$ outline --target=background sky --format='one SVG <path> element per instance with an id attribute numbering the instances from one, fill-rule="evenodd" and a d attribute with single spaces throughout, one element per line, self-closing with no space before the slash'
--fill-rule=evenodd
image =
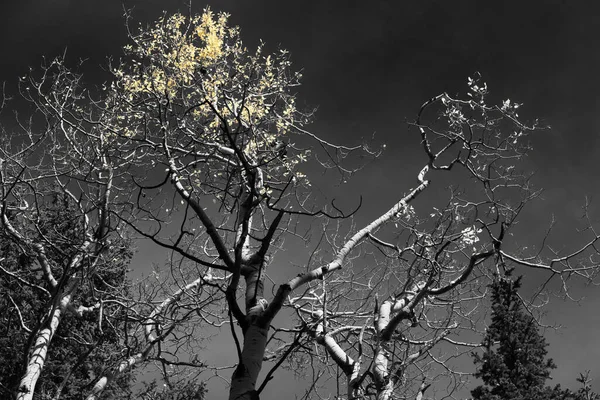
<path id="1" fill-rule="evenodd" d="M 208 4 L 215 11 L 231 12 L 231 24 L 241 26 L 243 40 L 250 49 L 263 39 L 269 49 L 286 48 L 291 52 L 294 67 L 303 70 L 303 85 L 299 90 L 299 103 L 319 108 L 310 130 L 329 139 L 352 144 L 375 133 L 377 140 L 387 145 L 387 152 L 339 191 L 364 194 L 361 220 L 365 221 L 391 205 L 402 192 L 414 185 L 416 174 L 426 160 L 418 147 L 418 137 L 408 131 L 405 122 L 413 119 L 422 102 L 446 90 L 450 95 L 465 93 L 467 78 L 479 70 L 496 100 L 508 98 L 524 104 L 522 114 L 527 119 L 538 118 L 552 128 L 532 139 L 534 151 L 524 166 L 536 172 L 535 185 L 545 189 L 543 200 L 537 203 L 524 222 L 530 235 L 542 232 L 555 214 L 560 232 L 567 232 L 577 225 L 586 196 L 592 203 L 591 212 L 596 224 L 600 199 L 599 179 L 600 78 L 600 3 L 589 1 L 412 1 L 335 1 L 227 0 L 206 2 L 195 0 L 193 10 L 199 13 Z M 88 59 L 83 68 L 89 82 L 100 83 L 108 76 L 99 66 L 105 66 L 107 57 L 118 58 L 127 39 L 120 0 L 20 0 L 0 3 L 0 81 L 6 81 L 9 94 L 15 91 L 17 77 L 39 64 L 43 56 L 50 58 L 67 50 L 68 59 L 75 63 L 79 58 Z M 592 370 L 596 391 L 600 391 L 600 290 L 592 287 L 575 289 L 574 294 L 586 297 L 579 304 L 556 299 L 550 304 L 545 322 L 565 326 L 559 332 L 548 331 L 549 354 L 558 364 L 553 381 L 574 389 L 579 371 Z M 185 1 L 127 0 L 125 7 L 134 7 L 133 20 L 147 24 L 166 12 L 187 11 Z M 555 245 L 569 245 L 570 235 L 562 234 Z M 147 264 L 138 256 L 136 269 Z"/>

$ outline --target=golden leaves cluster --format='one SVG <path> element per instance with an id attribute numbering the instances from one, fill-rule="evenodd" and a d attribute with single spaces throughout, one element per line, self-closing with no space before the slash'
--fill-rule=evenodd
<path id="1" fill-rule="evenodd" d="M 227 30 L 227 14 L 221 14 L 216 18 L 210 10 L 206 10 L 202 16 L 195 17 L 190 21 L 183 15 L 177 14 L 159 19 L 155 26 L 141 33 L 134 39 L 135 43 L 125 47 L 126 54 L 131 57 L 132 65 L 122 65 L 114 71 L 115 75 L 119 80 L 121 87 L 132 99 L 140 95 L 157 95 L 175 97 L 177 89 L 184 85 L 188 85 L 194 81 L 197 70 L 218 60 L 224 53 L 224 44 L 227 39 L 236 39 L 236 30 Z"/>
<path id="2" fill-rule="evenodd" d="M 119 66 L 113 70 L 115 81 L 112 87 L 120 100 L 122 109 L 120 122 L 128 122 L 120 131 L 128 138 L 166 131 L 171 142 L 180 144 L 182 148 L 193 142 L 198 150 L 207 154 L 222 146 L 239 149 L 235 156 L 242 154 L 252 163 L 263 167 L 267 177 L 278 177 L 281 182 L 292 174 L 299 179 L 303 174 L 295 173 L 296 166 L 307 158 L 309 152 L 296 152 L 280 158 L 275 148 L 278 141 L 288 143 L 287 134 L 308 121 L 308 116 L 299 112 L 296 107 L 294 88 L 299 85 L 301 75 L 290 71 L 291 65 L 288 52 L 282 49 L 268 55 L 264 43 L 260 43 L 252 53 L 241 42 L 239 29 L 228 25 L 228 15 L 206 9 L 200 16 L 190 17 L 177 14 L 161 18 L 152 26 L 141 30 L 133 38 L 133 43 L 125 48 L 125 57 Z"/>

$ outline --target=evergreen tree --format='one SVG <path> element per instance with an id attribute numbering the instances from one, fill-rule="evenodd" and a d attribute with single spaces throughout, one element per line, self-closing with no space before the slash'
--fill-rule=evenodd
<path id="1" fill-rule="evenodd" d="M 544 388 L 545 381 L 549 378 L 551 369 L 556 367 L 551 359 L 546 359 L 547 352 L 546 348 L 547 344 L 543 336 L 539 333 L 534 319 L 523 311 L 521 302 L 518 296 L 518 290 L 521 285 L 519 279 L 513 280 L 509 276 L 497 279 L 491 286 L 492 294 L 492 321 L 486 333 L 483 343 L 484 351 L 482 355 L 474 354 L 475 364 L 480 366 L 475 376 L 483 380 L 483 385 L 479 386 L 471 392 L 475 400 L 524 399 L 534 399 L 539 397 Z"/>
<path id="2" fill-rule="evenodd" d="M 474 400 L 583 400 L 598 399 L 598 395 L 589 391 L 589 386 L 581 380 L 585 387 L 574 393 L 569 390 L 561 389 L 560 385 L 553 387 L 546 386 L 546 380 L 550 378 L 550 371 L 556 367 L 551 358 L 546 358 L 548 344 L 539 331 L 535 319 L 524 310 L 518 294 L 521 277 L 513 281 L 509 271 L 505 277 L 499 277 L 491 284 L 492 298 L 492 320 L 482 343 L 483 354 L 473 353 L 474 361 L 478 368 L 475 376 L 483 381 L 483 385 L 478 386 L 471 392 Z"/>

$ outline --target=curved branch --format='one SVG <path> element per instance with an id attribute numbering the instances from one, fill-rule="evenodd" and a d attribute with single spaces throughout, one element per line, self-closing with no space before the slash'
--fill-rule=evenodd
<path id="1" fill-rule="evenodd" d="M 390 209 L 379 217 L 353 235 L 337 253 L 335 258 L 328 264 L 303 274 L 298 275 L 287 283 L 280 286 L 274 299 L 265 312 L 263 318 L 269 321 L 278 313 L 282 306 L 285 299 L 292 291 L 301 286 L 317 279 L 322 279 L 326 275 L 341 268 L 348 254 L 370 233 L 371 233 L 398 214 L 405 212 L 409 203 L 428 187 L 429 181 L 423 179 L 422 183 L 405 196 Z"/>

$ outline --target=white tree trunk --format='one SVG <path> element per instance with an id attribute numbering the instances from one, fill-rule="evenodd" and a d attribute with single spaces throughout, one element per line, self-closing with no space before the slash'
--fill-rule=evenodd
<path id="1" fill-rule="evenodd" d="M 45 327 L 39 331 L 35 339 L 35 343 L 33 349 L 29 355 L 27 367 L 24 375 L 22 378 L 18 389 L 17 400 L 32 400 L 37 382 L 43 369 L 50 343 L 71 300 L 72 295 L 74 288 L 73 284 L 66 294 L 62 296 L 60 303 L 51 312 L 50 318 Z"/>
<path id="2" fill-rule="evenodd" d="M 136 365 L 144 361 L 147 357 L 147 355 L 152 345 L 151 343 L 146 351 L 135 355 L 126 360 L 121 362 L 116 370 L 108 373 L 100 378 L 96 383 L 90 393 L 86 398 L 86 400 L 97 400 L 98 396 L 103 392 L 109 383 L 113 380 L 120 374 L 132 368 Z"/>
<path id="3" fill-rule="evenodd" d="M 265 327 L 253 324 L 251 324 L 248 328 L 244 336 L 244 343 L 240 362 L 233 374 L 230 391 L 229 400 L 253 400 L 258 399 L 258 394 L 256 391 L 256 384 L 262 365 L 265 350 L 268 336 L 269 324 Z"/>

